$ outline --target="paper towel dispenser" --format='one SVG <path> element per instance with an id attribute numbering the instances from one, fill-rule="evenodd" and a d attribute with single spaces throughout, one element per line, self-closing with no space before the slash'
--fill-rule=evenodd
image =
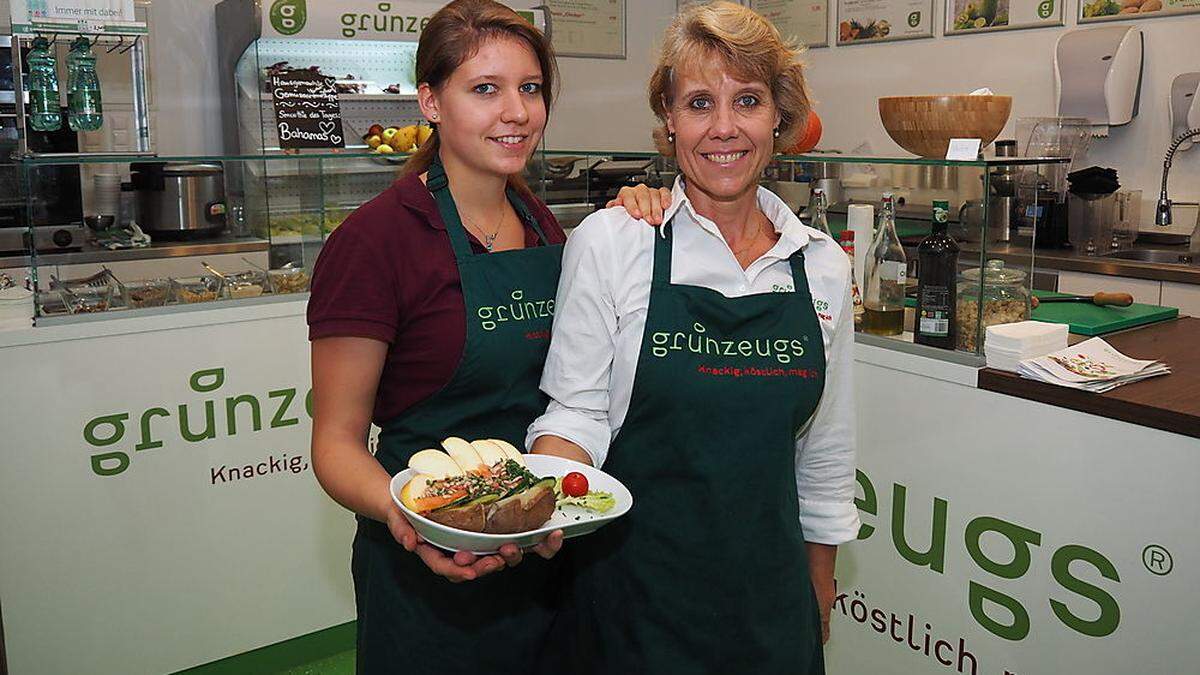
<path id="1" fill-rule="evenodd" d="M 1200 72 L 1189 72 L 1180 74 L 1173 80 L 1170 93 L 1170 111 L 1171 139 L 1176 138 L 1190 129 L 1200 128 Z M 1179 151 L 1184 151 L 1192 147 L 1193 143 L 1185 140 L 1179 147 Z"/>
<path id="2" fill-rule="evenodd" d="M 1144 38 L 1141 29 L 1131 26 L 1107 26 L 1070 31 L 1060 36 L 1055 49 L 1055 85 L 1058 116 L 1083 117 L 1092 121 L 1094 136 L 1107 136 L 1109 127 L 1127 124 L 1137 115 L 1143 67 Z"/>

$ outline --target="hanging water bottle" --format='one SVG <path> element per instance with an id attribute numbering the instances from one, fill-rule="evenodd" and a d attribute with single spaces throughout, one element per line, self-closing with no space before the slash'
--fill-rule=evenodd
<path id="1" fill-rule="evenodd" d="M 58 80 L 55 60 L 47 40 L 40 37 L 35 39 L 28 57 L 29 69 L 29 94 L 30 126 L 37 131 L 54 131 L 60 129 L 62 124 Z"/>
<path id="2" fill-rule="evenodd" d="M 90 44 L 86 38 L 80 38 L 74 43 L 69 60 L 69 83 L 68 87 L 69 121 L 70 128 L 75 131 L 96 131 L 102 127 L 103 119 L 100 83 L 96 68 L 96 58 L 91 52 Z"/>

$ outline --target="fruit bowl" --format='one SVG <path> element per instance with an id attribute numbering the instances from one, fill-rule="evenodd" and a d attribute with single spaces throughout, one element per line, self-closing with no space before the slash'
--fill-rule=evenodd
<path id="1" fill-rule="evenodd" d="M 980 138 L 982 148 L 993 142 L 1003 129 L 1011 112 L 1012 100 L 1011 96 L 985 95 L 951 95 L 947 96 L 909 96 L 881 97 L 878 101 L 881 120 L 890 137 L 905 150 L 924 158 L 944 159 L 951 140 L 955 138 Z"/>

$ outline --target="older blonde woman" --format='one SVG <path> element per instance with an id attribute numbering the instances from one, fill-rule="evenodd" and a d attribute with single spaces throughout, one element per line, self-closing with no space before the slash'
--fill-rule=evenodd
<path id="1" fill-rule="evenodd" d="M 851 375 L 853 337 L 849 263 L 835 241 L 801 223 L 779 198 L 756 184 L 766 163 L 803 127 L 809 106 L 798 54 L 762 16 L 735 4 L 719 2 L 692 8 L 676 17 L 666 34 L 661 59 L 649 85 L 649 103 L 663 125 L 655 137 L 662 153 L 677 158 L 681 172 L 660 230 L 649 228 L 619 207 L 588 217 L 567 242 L 550 350 L 541 385 L 552 399 L 547 411 L 530 428 L 527 440 L 535 452 L 564 455 L 602 467 L 630 487 L 637 503 L 630 515 L 569 547 L 577 571 L 567 608 L 558 618 L 553 640 L 575 673 L 824 673 L 822 646 L 832 600 L 836 546 L 855 539 L 859 524 L 854 503 L 854 410 Z"/>

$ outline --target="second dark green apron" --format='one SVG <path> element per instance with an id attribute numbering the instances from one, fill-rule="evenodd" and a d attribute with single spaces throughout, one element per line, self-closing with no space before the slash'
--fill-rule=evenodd
<path id="1" fill-rule="evenodd" d="M 427 187 L 433 193 L 456 257 L 466 309 L 467 328 L 463 355 L 453 378 L 442 390 L 383 425 L 376 457 L 391 476 L 405 468 L 410 455 L 425 448 L 439 448 L 441 439 L 452 435 L 469 439 L 500 438 L 522 448 L 527 426 L 545 410 L 547 400 L 538 388 L 547 350 L 563 246 L 551 245 L 521 200 L 511 190 L 508 198 L 521 217 L 540 235 L 542 247 L 474 255 L 451 194 L 443 167 L 436 161 L 427 174 Z M 405 551 L 379 522 L 360 519 L 352 560 L 357 608 L 358 673 L 374 674 L 403 672 L 453 674 L 519 673 L 528 669 L 542 648 L 554 615 L 555 565 L 531 554 L 516 568 L 498 572 L 477 581 L 454 584 L 430 571 L 416 555 Z"/>
<path id="2" fill-rule="evenodd" d="M 554 649 L 574 673 L 821 675 L 824 671 L 818 609 L 810 579 L 799 514 L 795 468 L 796 436 L 813 414 L 823 391 L 826 364 L 821 329 L 810 294 L 801 250 L 790 258 L 795 291 L 731 298 L 702 287 L 671 285 L 671 229 L 656 238 L 652 287 L 629 412 L 602 468 L 630 488 L 636 501 L 630 514 L 593 534 L 567 544 L 576 575 L 571 596 L 554 630 Z"/>

